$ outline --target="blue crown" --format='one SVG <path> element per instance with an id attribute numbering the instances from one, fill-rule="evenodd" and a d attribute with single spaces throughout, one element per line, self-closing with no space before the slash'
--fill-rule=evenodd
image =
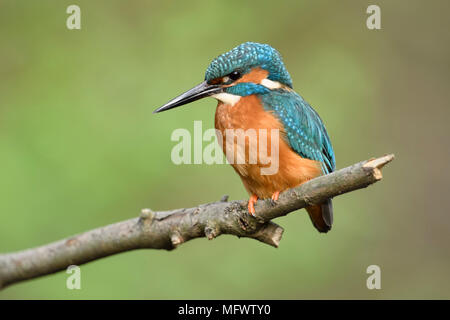
<path id="1" fill-rule="evenodd" d="M 208 81 L 225 76 L 238 69 L 243 75 L 255 67 L 259 67 L 269 72 L 268 79 L 273 81 L 277 81 L 286 85 L 292 88 L 292 81 L 290 76 L 284 65 L 281 56 L 278 51 L 271 47 L 270 45 L 251 42 L 246 42 L 223 54 L 214 59 L 206 70 L 205 76 L 205 80 Z"/>

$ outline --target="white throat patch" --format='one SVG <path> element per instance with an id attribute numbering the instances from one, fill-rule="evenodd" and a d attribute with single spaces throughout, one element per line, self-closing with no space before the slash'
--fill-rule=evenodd
<path id="1" fill-rule="evenodd" d="M 233 106 L 240 100 L 241 96 L 231 94 L 227 93 L 220 93 L 212 95 L 212 97 L 223 102 L 224 103 Z"/>

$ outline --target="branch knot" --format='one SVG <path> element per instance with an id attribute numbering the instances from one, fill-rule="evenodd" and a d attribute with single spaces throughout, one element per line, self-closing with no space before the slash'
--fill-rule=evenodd
<path id="1" fill-rule="evenodd" d="M 173 248 L 175 248 L 179 245 L 184 242 L 184 241 L 179 231 L 177 230 L 176 230 L 171 234 L 170 239 L 173 246 Z"/>

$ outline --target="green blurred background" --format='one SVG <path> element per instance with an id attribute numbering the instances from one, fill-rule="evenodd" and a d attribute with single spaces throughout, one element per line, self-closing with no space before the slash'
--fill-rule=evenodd
<path id="1" fill-rule="evenodd" d="M 193 128 L 193 120 L 202 120 L 204 127 L 213 127 L 215 101 L 209 98 L 175 111 L 154 115 L 151 111 L 202 80 L 207 66 L 214 57 L 245 41 L 267 42 L 280 51 L 294 82 L 294 88 L 314 106 L 325 122 L 334 145 L 338 169 L 384 153 L 396 153 L 396 160 L 384 170 L 384 180 L 369 188 L 335 198 L 335 224 L 330 234 L 322 235 L 313 228 L 304 210 L 276 220 L 286 231 L 278 250 L 250 239 L 222 236 L 212 242 L 205 239 L 190 241 L 175 251 L 139 250 L 110 257 L 82 266 L 82 290 L 66 290 L 66 272 L 14 285 L 0 292 L 0 299 L 45 298 L 218 299 L 411 298 L 450 298 L 450 226 L 448 145 L 450 45 L 448 39 L 450 2 L 446 1 L 216 1 L 0 1 L 0 252 L 10 252 L 36 246 L 107 224 L 137 216 L 144 206 L 157 210 L 191 206 L 220 199 L 224 193 L 236 200 L 248 197 L 237 175 L 228 165 L 174 165 L 170 159 L 172 131 L 177 128 Z M 382 30 L 374 31 L 366 29 L 366 8 L 370 3 L 381 6 Z M 66 7 L 72 3 L 81 6 L 82 30 L 66 29 Z M 382 290 L 366 289 L 366 267 L 373 264 L 381 266 Z"/>

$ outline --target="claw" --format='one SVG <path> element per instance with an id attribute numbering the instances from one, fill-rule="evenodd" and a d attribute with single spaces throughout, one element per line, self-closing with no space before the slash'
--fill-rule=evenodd
<path id="1" fill-rule="evenodd" d="M 278 201 L 280 193 L 280 191 L 275 191 L 277 192 L 274 192 L 271 198 L 273 201 Z"/>
<path id="2" fill-rule="evenodd" d="M 257 201 L 258 197 L 257 196 L 253 194 L 250 198 L 248 202 L 248 210 L 251 216 L 255 217 L 255 210 L 254 205 Z"/>

